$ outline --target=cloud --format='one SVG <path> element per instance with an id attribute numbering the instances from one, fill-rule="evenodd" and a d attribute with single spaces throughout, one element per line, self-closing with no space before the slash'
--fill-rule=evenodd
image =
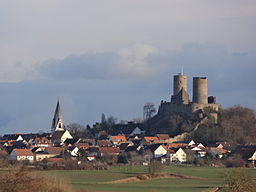
<path id="1" fill-rule="evenodd" d="M 154 76 L 160 71 L 157 69 L 161 68 L 160 64 L 155 63 L 150 60 L 151 56 L 157 55 L 158 50 L 155 47 L 147 45 L 138 44 L 131 47 L 122 49 L 118 52 L 118 59 L 117 63 L 114 64 L 116 71 L 122 75 L 129 76 L 132 78 L 146 78 Z"/>
<path id="2" fill-rule="evenodd" d="M 112 64 L 116 59 L 114 54 L 106 52 L 107 53 L 87 53 L 80 55 L 72 55 L 67 57 L 63 59 L 48 60 L 48 61 L 42 63 L 37 69 L 43 78 L 60 79 L 107 79 L 111 78 L 113 74 L 111 69 Z"/>
<path id="3" fill-rule="evenodd" d="M 128 79 L 132 78 L 139 79 L 143 79 L 150 78 L 156 75 L 160 72 L 160 64 L 154 63 L 150 59 L 153 55 L 157 54 L 157 49 L 153 46 L 138 44 L 122 49 L 115 52 L 90 52 L 80 55 L 72 55 L 67 57 L 63 59 L 53 60 L 49 60 L 41 64 L 37 69 L 42 78 L 63 79 L 124 79 Z"/>
<path id="4" fill-rule="evenodd" d="M 1 94 L 0 107 L 1 122 L 0 129 L 0 133 L 21 131 L 28 132 L 36 132 L 39 130 L 49 131 L 52 118 L 57 99 L 60 99 L 65 123 L 76 122 L 84 124 L 90 124 L 100 120 L 101 113 L 116 116 L 119 120 L 124 119 L 128 120 L 142 116 L 142 108 L 144 103 L 148 101 L 154 102 L 157 107 L 161 100 L 170 100 L 172 92 L 173 75 L 179 73 L 183 64 L 185 73 L 188 77 L 188 83 L 190 99 L 192 99 L 192 77 L 197 76 L 207 76 L 209 81 L 209 95 L 213 95 L 217 97 L 217 102 L 224 107 L 226 107 L 238 104 L 256 109 L 254 100 L 256 96 L 254 74 L 256 70 L 256 55 L 254 51 L 240 52 L 231 52 L 224 46 L 220 44 L 211 42 L 207 43 L 191 43 L 187 44 L 182 48 L 174 51 L 170 50 L 156 48 L 148 45 L 136 45 L 117 50 L 116 52 L 89 52 L 79 55 L 72 55 L 62 59 L 49 60 L 42 63 L 36 71 L 42 78 L 35 80 L 25 81 L 18 83 L 0 83 Z"/>
<path id="5" fill-rule="evenodd" d="M 139 80 L 150 80 L 159 81 L 162 77 L 165 81 L 167 79 L 163 77 L 168 77 L 181 71 L 181 67 L 183 66 L 185 73 L 192 79 L 193 76 L 208 76 L 210 85 L 213 91 L 231 91 L 238 88 L 242 90 L 249 89 L 255 81 L 253 77 L 256 70 L 256 60 L 255 51 L 239 52 L 231 52 L 224 46 L 220 44 L 212 42 L 202 44 L 198 43 L 189 43 L 184 45 L 183 48 L 176 51 L 159 49 L 149 45 L 137 44 L 112 52 L 90 52 L 80 55 L 75 55 L 69 56 L 63 59 L 55 60 L 49 60 L 41 64 L 37 71 L 43 78 L 48 78 L 57 80 L 70 79 L 91 79 L 114 80 L 128 79 Z M 193 81 L 191 79 L 189 83 Z"/>
<path id="6" fill-rule="evenodd" d="M 115 66 L 117 69 L 126 66 L 133 66 L 123 69 L 126 71 L 134 70 L 130 74 L 134 78 L 155 75 L 155 70 L 162 69 L 162 67 L 152 67 L 136 66 L 137 71 L 135 73 L 133 65 L 128 65 L 130 61 L 120 59 L 119 53 L 123 48 L 133 50 L 137 52 L 142 48 L 126 47 L 139 43 L 147 45 L 151 45 L 160 53 L 157 47 L 174 50 L 181 49 L 184 44 L 190 42 L 194 42 L 205 43 L 209 41 L 217 42 L 226 46 L 229 51 L 245 52 L 255 48 L 256 42 L 254 35 L 256 31 L 255 19 L 256 13 L 256 1 L 248 0 L 239 0 L 215 1 L 207 0 L 203 1 L 199 0 L 188 1 L 184 0 L 160 0 L 156 1 L 150 0 L 131 0 L 127 1 L 109 0 L 106 3 L 98 0 L 91 1 L 87 0 L 80 0 L 73 2 L 66 0 L 59 0 L 53 1 L 47 0 L 36 2 L 32 0 L 15 0 L 9 1 L 1 2 L 0 11 L 0 24 L 1 28 L 0 45 L 0 59 L 1 63 L 0 82 L 17 82 L 25 80 L 33 74 L 33 70 L 37 65 L 51 58 L 63 58 L 73 54 L 77 56 L 90 52 L 98 54 L 101 53 L 113 53 L 118 61 L 127 62 L 127 65 L 119 65 Z M 110 72 L 103 78 L 115 77 L 117 73 Z M 23 63 L 22 67 L 15 67 L 16 63 Z M 149 61 L 149 57 L 146 57 L 141 63 Z M 126 77 L 121 70 L 120 74 L 121 78 Z M 143 50 L 152 49 L 144 47 Z M 24 71 L 30 71 L 29 75 Z"/>

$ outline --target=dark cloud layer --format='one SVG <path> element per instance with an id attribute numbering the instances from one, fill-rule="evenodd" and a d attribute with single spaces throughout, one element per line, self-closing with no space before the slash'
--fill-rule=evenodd
<path id="1" fill-rule="evenodd" d="M 45 62 L 37 71 L 42 78 L 38 80 L 16 83 L 0 84 L 2 92 L 0 103 L 0 117 L 1 115 L 0 133 L 7 133 L 19 131 L 24 132 L 36 132 L 40 130 L 49 131 L 54 110 L 57 99 L 60 99 L 64 117 L 66 123 L 73 122 L 78 122 L 83 124 L 92 123 L 100 120 L 101 113 L 117 116 L 119 120 L 124 119 L 131 119 L 142 116 L 142 107 L 145 101 L 153 101 L 157 107 L 161 100 L 169 100 L 172 93 L 172 75 L 177 74 L 183 64 L 185 74 L 189 76 L 188 81 L 190 97 L 192 99 L 192 76 L 207 76 L 209 80 L 209 94 L 217 96 L 218 102 L 225 107 L 240 104 L 256 109 L 256 105 L 254 101 L 256 94 L 255 86 L 256 58 L 255 52 L 251 51 L 240 53 L 230 53 L 224 46 L 213 43 L 205 44 L 187 44 L 181 50 L 173 51 L 153 49 L 148 46 L 144 46 L 137 51 L 133 51 L 123 54 L 118 52 L 98 53 L 88 53 L 78 56 L 74 55 L 60 60 L 54 60 Z M 128 65 L 131 69 L 124 66 L 125 59 L 128 59 Z M 142 75 L 143 69 L 147 75 Z M 138 64 L 138 72 L 136 67 Z"/>
<path id="2" fill-rule="evenodd" d="M 112 75 L 111 68 L 111 64 L 115 62 L 115 58 L 116 56 L 112 53 L 87 53 L 82 55 L 76 56 L 75 55 L 69 56 L 62 60 L 50 60 L 42 64 L 38 69 L 42 76 L 53 79 L 79 79 L 83 78 L 88 79 L 110 79 Z"/>

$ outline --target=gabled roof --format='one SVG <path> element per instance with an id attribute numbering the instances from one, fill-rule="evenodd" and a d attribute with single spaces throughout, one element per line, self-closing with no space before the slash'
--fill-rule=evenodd
<path id="1" fill-rule="evenodd" d="M 157 137 L 153 137 L 145 136 L 143 139 L 147 142 L 152 142 L 158 140 L 158 138 Z"/>
<path id="2" fill-rule="evenodd" d="M 22 134 L 18 133 L 14 133 L 16 134 L 7 134 L 3 136 L 3 140 L 16 140 L 21 136 L 23 138 Z"/>
<path id="3" fill-rule="evenodd" d="M 129 143 L 121 143 L 119 146 L 120 150 L 124 150 L 131 144 Z"/>
<path id="4" fill-rule="evenodd" d="M 45 152 L 47 152 L 49 154 L 54 154 L 59 155 L 62 151 L 63 149 L 60 147 L 47 147 L 46 149 L 45 147 Z"/>
<path id="5" fill-rule="evenodd" d="M 99 147 L 93 146 L 91 146 L 86 150 L 92 153 L 97 152 L 99 151 Z"/>
<path id="6" fill-rule="evenodd" d="M 150 151 L 153 152 L 161 146 L 163 145 L 159 144 L 151 144 L 153 145 L 149 145 L 145 148 L 152 150 Z M 167 150 L 164 146 L 162 147 L 166 150 Z"/>
<path id="7" fill-rule="evenodd" d="M 75 146 L 71 146 L 67 148 L 69 149 L 67 150 L 72 151 L 77 148 L 77 149 L 79 148 Z"/>
<path id="8" fill-rule="evenodd" d="M 74 144 L 79 142 L 81 140 L 79 139 L 75 138 L 77 139 L 74 138 L 72 139 L 66 139 L 64 142 L 64 144 L 69 145 L 74 145 Z"/>
<path id="9" fill-rule="evenodd" d="M 156 137 L 160 140 L 168 140 L 169 139 L 169 135 L 167 134 L 156 134 Z"/>
<path id="10" fill-rule="evenodd" d="M 214 147 L 209 147 L 207 148 L 210 152 L 211 151 L 216 154 L 224 154 L 228 152 L 228 151 L 222 148 Z"/>
<path id="11" fill-rule="evenodd" d="M 188 146 L 188 144 L 182 143 L 170 143 L 166 146 L 169 148 L 177 148 L 184 147 Z"/>
<path id="12" fill-rule="evenodd" d="M 138 150 L 139 146 L 140 145 L 135 145 L 131 146 L 128 146 L 125 150 L 125 152 L 134 152 L 132 151 L 136 152 Z"/>
<path id="13" fill-rule="evenodd" d="M 19 156 L 33 156 L 33 154 L 31 150 L 29 149 L 13 149 L 13 153 L 14 151 L 16 155 Z"/>
<path id="14" fill-rule="evenodd" d="M 110 141 L 106 140 L 99 140 L 98 139 L 97 144 L 99 147 L 103 147 L 112 146 L 112 143 Z"/>
<path id="15" fill-rule="evenodd" d="M 125 136 L 123 135 L 119 135 L 115 136 L 110 136 L 113 141 L 116 142 L 126 142 L 127 141 Z"/>
<path id="16" fill-rule="evenodd" d="M 117 147 L 100 147 L 99 150 L 99 152 L 104 153 L 115 154 L 120 153 L 120 149 Z"/>
<path id="17" fill-rule="evenodd" d="M 75 143 L 74 145 L 80 149 L 86 149 L 90 147 L 91 146 L 87 143 Z"/>
<path id="18" fill-rule="evenodd" d="M 203 149 L 201 148 L 205 148 L 205 146 L 201 143 L 197 145 L 197 147 Z"/>
<path id="19" fill-rule="evenodd" d="M 134 145 L 140 145 L 141 143 L 141 139 L 134 139 L 130 140 Z"/>
<path id="20" fill-rule="evenodd" d="M 51 139 L 54 140 L 60 140 L 63 135 L 65 132 L 66 131 L 57 131 L 53 133 Z"/>
<path id="21" fill-rule="evenodd" d="M 35 139 L 35 143 L 38 144 L 50 144 L 51 143 L 49 139 L 45 137 L 40 137 L 42 138 L 38 137 L 36 138 Z"/>

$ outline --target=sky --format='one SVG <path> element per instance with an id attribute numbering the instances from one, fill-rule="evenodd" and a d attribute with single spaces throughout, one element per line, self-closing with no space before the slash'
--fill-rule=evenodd
<path id="1" fill-rule="evenodd" d="M 142 117 L 142 109 L 145 102 L 153 102 L 157 109 L 161 100 L 169 101 L 172 94 L 172 77 L 184 68 L 184 72 L 188 77 L 188 91 L 192 100 L 192 77 L 197 76 L 208 76 L 209 88 L 209 95 L 217 96 L 217 102 L 224 108 L 239 105 L 256 109 L 256 82 L 255 78 L 256 66 L 256 0 L 250 0 L 139 0 L 110 0 L 106 1 L 94 0 L 21 0 L 0 0 L 0 126 L 0 134 L 19 132 L 24 133 L 36 133 L 40 131 L 49 132 L 57 100 L 60 100 L 61 107 L 65 124 L 78 123 L 85 125 L 100 121 L 101 114 L 116 117 L 120 120 L 131 120 Z"/>

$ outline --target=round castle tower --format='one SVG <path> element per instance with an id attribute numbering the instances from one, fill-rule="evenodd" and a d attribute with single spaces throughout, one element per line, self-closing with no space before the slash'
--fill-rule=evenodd
<path id="1" fill-rule="evenodd" d="M 208 81 L 206 77 L 194 77 L 193 80 L 193 103 L 208 104 Z"/>
<path id="2" fill-rule="evenodd" d="M 173 88 L 173 95 L 177 95 L 179 93 L 182 88 L 187 92 L 187 76 L 183 75 L 180 72 L 178 75 L 174 75 Z"/>

